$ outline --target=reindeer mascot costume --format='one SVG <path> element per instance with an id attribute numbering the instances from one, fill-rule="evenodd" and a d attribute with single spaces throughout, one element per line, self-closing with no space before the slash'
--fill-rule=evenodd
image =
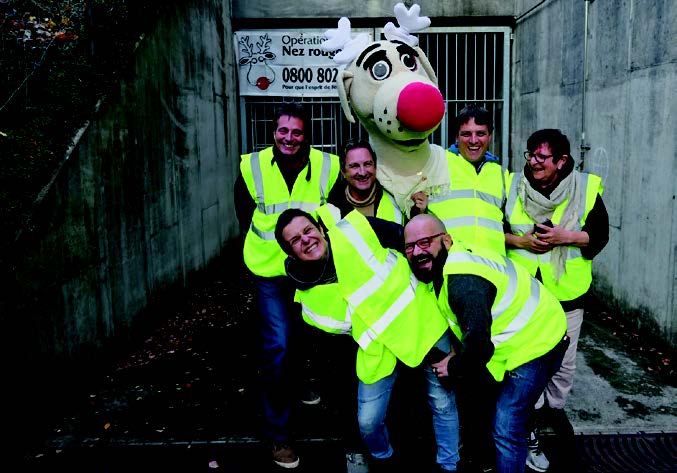
<path id="1" fill-rule="evenodd" d="M 354 124 L 353 112 L 369 134 L 369 140 L 378 157 L 377 178 L 384 188 L 394 195 L 401 210 L 408 213 L 412 205 L 411 196 L 420 190 L 431 196 L 450 185 L 444 148 L 429 143 L 429 136 L 440 124 L 445 112 L 444 100 L 437 86 L 437 77 L 423 51 L 417 47 L 418 38 L 409 33 L 419 32 L 430 26 L 430 18 L 419 16 L 420 6 L 416 3 L 408 10 L 402 2 L 393 7 L 399 28 L 389 21 L 384 28 L 385 41 L 369 42 L 368 34 L 362 33 L 351 39 L 349 19 L 344 17 L 339 20 L 337 29 L 325 32 L 326 41 L 321 46 L 328 51 L 340 51 L 334 55 L 335 62 L 345 66 L 337 79 L 339 95 L 343 111 L 349 121 Z"/>

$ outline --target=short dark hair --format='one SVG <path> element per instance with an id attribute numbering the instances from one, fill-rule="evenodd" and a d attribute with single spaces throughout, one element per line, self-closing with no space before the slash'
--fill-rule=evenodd
<path id="1" fill-rule="evenodd" d="M 316 227 L 319 231 L 320 227 L 316 219 L 309 213 L 297 208 L 291 208 L 283 211 L 278 218 L 275 228 L 275 237 L 282 250 L 288 255 L 292 253 L 291 247 L 287 241 L 283 237 L 282 233 L 285 227 L 296 217 L 304 217 L 308 219 L 312 225 Z"/>
<path id="2" fill-rule="evenodd" d="M 476 104 L 469 104 L 462 109 L 455 118 L 454 123 L 454 127 L 455 127 L 453 135 L 455 137 L 457 136 L 462 125 L 470 121 L 473 118 L 476 125 L 486 125 L 489 133 L 492 134 L 494 129 L 493 121 L 491 113 L 487 109 Z"/>
<path id="3" fill-rule="evenodd" d="M 304 125 L 304 133 L 307 136 L 310 131 L 310 115 L 306 106 L 300 102 L 293 101 L 289 102 L 284 102 L 276 108 L 273 120 L 276 128 L 278 121 L 282 116 L 288 116 L 297 118 L 302 120 Z"/>
<path id="4" fill-rule="evenodd" d="M 531 134 L 527 141 L 527 150 L 533 152 L 542 144 L 546 143 L 550 146 L 553 156 L 553 162 L 557 162 L 563 155 L 570 156 L 570 143 L 566 135 L 562 133 L 559 129 L 541 129 Z"/>
<path id="5" fill-rule="evenodd" d="M 344 145 L 339 156 L 340 169 L 344 169 L 346 164 L 346 158 L 347 154 L 350 150 L 363 148 L 369 151 L 375 164 L 377 163 L 377 158 L 375 153 L 373 149 L 368 141 L 364 139 L 358 139 L 356 140 L 348 140 Z"/>

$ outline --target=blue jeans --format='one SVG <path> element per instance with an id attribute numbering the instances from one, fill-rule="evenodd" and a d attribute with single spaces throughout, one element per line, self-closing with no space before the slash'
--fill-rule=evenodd
<path id="1" fill-rule="evenodd" d="M 368 384 L 358 381 L 358 422 L 361 436 L 369 452 L 373 457 L 381 459 L 391 457 L 393 452 L 385 422 L 386 413 L 392 391 L 397 375 L 397 367 L 392 374 L 372 384 Z M 431 409 L 437 448 L 436 462 L 445 470 L 455 470 L 459 457 L 458 449 L 459 437 L 459 425 L 455 397 L 453 391 L 449 391 L 443 387 L 429 365 L 423 363 L 418 369 L 423 371 L 426 380 L 428 403 Z M 435 345 L 447 354 L 450 350 L 450 339 L 446 333 Z"/>
<path id="2" fill-rule="evenodd" d="M 493 426 L 493 436 L 496 448 L 496 465 L 498 473 L 523 473 L 525 469 L 525 463 L 527 455 L 527 440 L 529 433 L 529 423 L 536 401 L 544 390 L 549 380 L 558 370 L 569 342 L 567 336 L 549 352 L 506 373 L 499 392 Z"/>
<path id="3" fill-rule="evenodd" d="M 286 277 L 262 277 L 254 276 L 255 293 L 262 338 L 262 355 L 260 369 L 261 392 L 263 407 L 263 433 L 267 440 L 274 442 L 282 442 L 288 440 L 289 436 L 288 426 L 291 408 L 291 396 L 290 391 L 292 384 L 290 377 L 291 370 L 290 341 L 292 333 L 292 326 L 296 326 L 301 318 L 300 312 L 293 300 L 295 290 Z"/>

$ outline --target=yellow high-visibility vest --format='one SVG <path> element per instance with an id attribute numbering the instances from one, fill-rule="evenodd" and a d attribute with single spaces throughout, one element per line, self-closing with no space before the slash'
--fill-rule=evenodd
<path id="1" fill-rule="evenodd" d="M 359 317 L 352 318 L 352 310 L 338 288 L 338 282 L 315 286 L 306 290 L 296 290 L 295 300 L 301 304 L 303 318 L 309 324 L 324 331 L 335 334 L 349 334 L 354 337 L 365 332 L 368 328 Z M 380 342 L 374 341 L 364 348 L 359 346 L 356 355 L 356 373 L 359 379 L 367 384 L 371 384 L 391 374 L 395 368 L 397 360 L 394 354 Z"/>
<path id="2" fill-rule="evenodd" d="M 329 232 L 340 291 L 352 309 L 353 337 L 366 353 L 370 353 L 371 343 L 379 342 L 407 366 L 417 366 L 448 327 L 438 307 L 434 294 L 430 293 L 426 285 L 419 282 L 411 272 L 407 259 L 400 253 L 383 248 L 365 216 L 354 210 L 336 224 Z M 366 383 L 374 382 L 379 379 L 365 366 L 360 366 L 361 361 L 358 355 L 358 376 Z M 375 379 L 368 381 L 370 376 Z"/>
<path id="3" fill-rule="evenodd" d="M 443 270 L 445 278 L 439 297 L 440 306 L 457 338 L 462 339 L 462 334 L 456 316 L 450 309 L 447 282 L 448 275 L 459 274 L 470 274 L 482 277 L 491 282 L 498 289 L 491 311 L 492 320 L 491 331 L 491 340 L 495 348 L 494 354 L 487 364 L 487 368 L 498 382 L 502 381 L 506 372 L 547 353 L 562 340 L 567 328 L 566 316 L 558 300 L 524 268 L 504 256 L 483 248 L 466 246 L 461 242 L 455 242 L 450 251 Z"/>
<path id="4" fill-rule="evenodd" d="M 535 275 L 540 268 L 542 283 L 561 301 L 569 301 L 581 296 L 587 292 L 592 282 L 592 261 L 583 257 L 579 247 L 569 246 L 567 250 L 565 269 L 558 282 L 554 276 L 554 269 L 551 263 L 551 252 L 536 254 L 522 249 L 512 248 L 507 250 L 507 256 L 512 260 L 527 268 L 531 275 Z M 505 213 L 513 234 L 521 236 L 533 228 L 535 222 L 530 218 L 523 208 L 521 200 L 517 195 L 517 186 L 522 176 L 521 172 L 512 174 L 507 178 L 508 194 Z M 579 189 L 582 193 L 579 206 L 576 231 L 580 231 L 585 224 L 588 215 L 595 203 L 597 196 L 603 193 L 603 187 L 601 178 L 593 174 L 581 173 Z M 555 208 L 551 221 L 558 225 L 570 199 L 566 200 Z"/>
<path id="5" fill-rule="evenodd" d="M 256 204 L 250 227 L 245 238 L 243 253 L 244 262 L 252 273 L 259 276 L 270 277 L 285 275 L 284 262 L 286 256 L 275 239 L 274 230 L 279 215 L 288 208 L 298 208 L 315 215 L 318 207 L 325 203 L 329 191 L 336 181 L 339 173 L 339 162 L 337 156 L 311 148 L 308 163 L 298 175 L 290 193 L 280 170 L 276 163 L 271 163 L 274 148 L 270 147 L 258 152 L 241 156 L 240 169 L 249 192 Z M 310 181 L 305 180 L 309 164 L 312 170 Z"/>
<path id="6" fill-rule="evenodd" d="M 448 233 L 455 239 L 477 246 L 490 249 L 501 254 L 505 254 L 505 238 L 503 228 L 503 205 L 505 198 L 505 174 L 500 165 L 494 162 L 486 162 L 478 174 L 472 164 L 462 157 L 450 151 L 446 152 L 450 180 L 449 189 L 441 189 L 429 196 L 428 211 L 442 220 Z"/>

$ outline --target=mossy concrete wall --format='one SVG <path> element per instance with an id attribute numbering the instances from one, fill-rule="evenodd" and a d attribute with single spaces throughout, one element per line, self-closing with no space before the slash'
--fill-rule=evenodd
<path id="1" fill-rule="evenodd" d="M 153 28 L 140 42 L 129 69 L 125 72 L 117 91 L 105 98 L 36 206 L 31 227 L 23 231 L 14 254 L 14 308 L 2 318 L 17 339 L 15 354 L 20 354 L 24 360 L 37 356 L 45 359 L 74 358 L 97 352 L 117 335 L 128 333 L 133 321 L 150 302 L 177 286 L 183 286 L 192 273 L 204 267 L 222 252 L 224 245 L 238 234 L 231 193 L 239 160 L 234 75 L 229 1 L 206 1 L 176 2 L 177 7 L 163 9 L 163 17 L 153 19 Z"/>

